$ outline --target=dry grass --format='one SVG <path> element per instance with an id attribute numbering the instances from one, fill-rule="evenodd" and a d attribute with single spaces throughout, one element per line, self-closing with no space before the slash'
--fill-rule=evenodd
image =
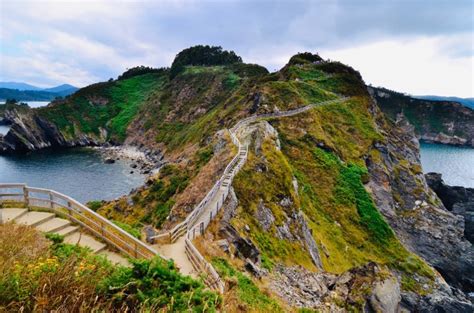
<path id="1" fill-rule="evenodd" d="M 104 300 L 96 296 L 96 289 L 98 282 L 110 273 L 110 267 L 104 266 L 105 260 L 95 257 L 91 258 L 80 254 L 72 254 L 68 256 L 58 256 L 53 254 L 50 248 L 51 244 L 42 234 L 31 227 L 9 223 L 0 226 L 0 270 L 2 274 L 0 281 L 0 311 L 10 312 L 27 311 L 41 312 L 55 310 L 59 312 L 71 311 L 90 311 L 96 308 L 105 306 Z"/>

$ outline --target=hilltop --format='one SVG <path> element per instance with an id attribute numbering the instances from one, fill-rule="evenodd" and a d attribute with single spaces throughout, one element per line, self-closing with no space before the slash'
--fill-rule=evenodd
<path id="1" fill-rule="evenodd" d="M 159 69 L 140 67 L 129 69 L 116 79 L 87 86 L 65 99 L 53 101 L 48 107 L 36 109 L 8 107 L 3 115 L 12 125 L 10 133 L 0 140 L 0 150 L 10 153 L 32 151 L 48 147 L 107 145 L 133 146 L 159 161 L 160 171 L 148 179 L 146 184 L 129 195 L 110 202 L 94 202 L 93 207 L 98 213 L 135 231 L 147 230 L 156 234 L 170 229 L 185 219 L 212 187 L 236 152 L 227 130 L 248 116 L 296 109 L 311 104 L 328 103 L 289 117 L 261 119 L 238 131 L 239 140 L 249 146 L 248 159 L 234 179 L 231 190 L 222 210 L 203 235 L 194 242 L 204 256 L 215 268 L 227 286 L 217 310 L 255 312 L 313 310 L 326 312 L 365 311 L 396 312 L 400 310 L 427 312 L 439 311 L 470 312 L 474 307 L 465 294 L 473 291 L 474 281 L 468 274 L 474 271 L 472 243 L 465 239 L 463 219 L 448 211 L 437 196 L 428 186 L 420 165 L 417 132 L 426 128 L 416 125 L 409 114 L 400 114 L 400 109 L 383 102 L 368 89 L 359 72 L 344 63 L 326 60 L 316 54 L 300 53 L 292 57 L 282 69 L 273 73 L 258 65 L 245 63 L 236 53 L 218 47 L 196 46 L 179 52 L 171 67 Z"/>

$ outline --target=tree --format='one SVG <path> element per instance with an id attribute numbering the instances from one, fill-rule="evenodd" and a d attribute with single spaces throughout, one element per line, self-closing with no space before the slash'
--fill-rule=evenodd
<path id="1" fill-rule="evenodd" d="M 224 65 L 228 65 L 238 63 L 242 63 L 242 59 L 240 56 L 236 55 L 234 51 L 223 50 L 221 46 L 198 45 L 183 50 L 176 55 L 171 67 L 171 77 L 175 76 L 183 70 L 185 66 L 192 65 L 203 66 Z"/>

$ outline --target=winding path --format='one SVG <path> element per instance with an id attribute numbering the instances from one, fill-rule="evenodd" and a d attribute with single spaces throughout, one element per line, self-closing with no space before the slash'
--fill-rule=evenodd
<path id="1" fill-rule="evenodd" d="M 340 98 L 309 105 L 291 110 L 251 116 L 241 120 L 229 130 L 232 141 L 238 148 L 238 152 L 226 167 L 222 175 L 203 199 L 186 218 L 183 222 L 175 226 L 171 231 L 149 238 L 150 246 L 132 236 L 109 221 L 73 199 L 54 191 L 50 190 L 29 187 L 23 184 L 0 184 L 0 203 L 6 200 L 15 200 L 24 203 L 26 207 L 17 218 L 26 215 L 39 215 L 29 209 L 39 207 L 50 212 L 44 222 L 54 219 L 66 226 L 53 229 L 57 232 L 71 225 L 58 219 L 56 215 L 60 216 L 81 226 L 98 239 L 117 250 L 124 256 L 138 258 L 150 258 L 158 254 L 167 259 L 173 259 L 182 273 L 196 277 L 203 274 L 209 286 L 222 292 L 224 291 L 224 284 L 215 270 L 204 258 L 192 243 L 193 239 L 204 234 L 206 228 L 222 207 L 227 197 L 234 177 L 247 160 L 248 147 L 240 142 L 237 136 L 239 129 L 259 120 L 297 115 L 318 106 L 345 101 L 347 97 Z M 72 232 L 70 243 L 76 242 L 80 244 L 81 237 L 76 238 Z M 120 256 L 109 253 L 110 258 L 114 257 L 122 263 Z M 97 252 L 107 249 L 99 241 L 100 247 Z M 8 211 L 0 210 L 0 217 Z M 95 240 L 89 236 L 90 242 L 95 244 Z M 6 193 L 1 190 L 15 190 Z"/>
<path id="2" fill-rule="evenodd" d="M 171 242 L 167 244 L 159 243 L 154 244 L 153 247 L 163 255 L 174 260 L 183 273 L 194 277 L 201 272 L 207 272 L 208 275 L 215 284 L 214 288 L 221 289 L 223 284 L 215 271 L 209 263 L 205 261 L 201 254 L 197 250 L 191 242 L 194 238 L 203 234 L 211 220 L 215 217 L 225 201 L 234 177 L 237 172 L 246 162 L 248 151 L 248 147 L 240 142 L 237 136 L 238 131 L 242 128 L 259 120 L 272 118 L 287 117 L 299 114 L 318 106 L 344 101 L 348 99 L 346 96 L 336 99 L 309 105 L 291 110 L 264 114 L 251 116 L 241 120 L 233 127 L 229 131 L 233 142 L 239 149 L 236 155 L 227 166 L 223 174 L 203 200 L 196 207 L 185 220 L 168 233 L 159 235 L 152 239 L 158 242 L 164 237 L 169 236 Z"/>

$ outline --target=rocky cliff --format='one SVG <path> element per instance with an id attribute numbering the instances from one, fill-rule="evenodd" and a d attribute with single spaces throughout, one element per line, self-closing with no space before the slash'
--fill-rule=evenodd
<path id="1" fill-rule="evenodd" d="M 474 110 L 459 103 L 447 101 L 433 101 L 413 98 L 403 94 L 382 88 L 377 88 L 369 87 L 369 91 L 373 97 L 377 100 L 378 105 L 387 116 L 395 122 L 401 114 L 415 127 L 415 133 L 418 138 L 425 141 L 445 144 L 474 147 Z"/>
<path id="2" fill-rule="evenodd" d="M 36 110 L 22 107 L 10 107 L 3 112 L 3 121 L 12 126 L 6 136 L 0 137 L 0 153 L 22 153 L 47 148 L 69 147 L 80 146 L 94 146 L 102 144 L 106 141 L 106 131 L 102 130 L 99 135 L 83 134 L 70 138 L 64 136 L 55 124 L 40 116 Z"/>
<path id="3" fill-rule="evenodd" d="M 474 188 L 468 188 L 457 186 L 447 186 L 442 179 L 442 175 L 437 173 L 429 173 L 425 175 L 427 182 L 430 187 L 437 195 L 440 198 L 447 210 L 451 211 L 453 214 L 462 216 L 464 219 L 464 235 L 470 242 L 474 244 Z"/>

